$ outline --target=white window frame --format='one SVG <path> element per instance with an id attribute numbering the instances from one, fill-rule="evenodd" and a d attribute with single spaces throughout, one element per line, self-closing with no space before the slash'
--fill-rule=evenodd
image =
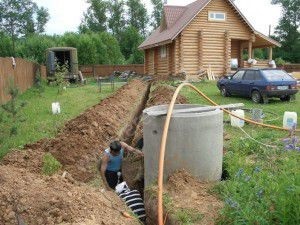
<path id="1" fill-rule="evenodd" d="M 223 22 L 226 21 L 226 14 L 225 12 L 209 11 L 208 14 L 208 20 L 211 21 Z M 224 18 L 220 19 L 222 18 L 217 18 L 217 14 L 221 14 L 224 15 Z"/>
<path id="2" fill-rule="evenodd" d="M 166 58 L 167 56 L 167 49 L 166 45 L 164 45 L 160 47 L 160 54 L 161 58 Z"/>

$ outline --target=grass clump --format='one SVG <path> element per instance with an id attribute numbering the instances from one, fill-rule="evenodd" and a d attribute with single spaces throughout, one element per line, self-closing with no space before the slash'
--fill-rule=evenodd
<path id="1" fill-rule="evenodd" d="M 50 176 L 56 173 L 62 166 L 60 162 L 53 157 L 51 153 L 46 153 L 43 158 L 43 165 L 42 170 L 43 174 Z"/>
<path id="2" fill-rule="evenodd" d="M 191 225 L 196 223 L 202 220 L 203 216 L 200 212 L 194 209 L 180 208 L 182 209 L 177 210 L 175 214 L 176 218 L 180 223 L 180 224 L 185 225 Z"/>

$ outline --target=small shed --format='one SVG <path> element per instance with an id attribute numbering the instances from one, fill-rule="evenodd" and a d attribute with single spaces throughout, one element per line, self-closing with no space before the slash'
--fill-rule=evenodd
<path id="1" fill-rule="evenodd" d="M 46 51 L 46 61 L 47 73 L 47 77 L 53 77 L 55 73 L 55 59 L 59 65 L 63 65 L 63 64 L 67 63 L 68 65 L 69 74 L 68 75 L 70 79 L 72 77 L 77 78 L 78 74 L 78 61 L 77 50 L 76 48 L 68 47 L 56 47 L 52 48 L 48 48 Z"/>

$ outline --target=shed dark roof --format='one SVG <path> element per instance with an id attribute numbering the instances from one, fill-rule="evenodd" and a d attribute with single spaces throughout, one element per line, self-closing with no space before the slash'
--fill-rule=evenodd
<path id="1" fill-rule="evenodd" d="M 199 12 L 207 6 L 212 0 L 197 0 L 185 6 L 176 6 L 164 5 L 164 14 L 162 19 L 165 20 L 164 23 L 166 26 L 166 28 L 161 26 L 156 29 L 139 47 L 141 49 L 146 49 L 165 44 L 172 42 L 185 27 L 197 16 Z M 256 33 L 255 29 L 252 26 L 231 0 L 227 0 L 234 8 L 239 14 L 244 21 L 253 32 Z"/>

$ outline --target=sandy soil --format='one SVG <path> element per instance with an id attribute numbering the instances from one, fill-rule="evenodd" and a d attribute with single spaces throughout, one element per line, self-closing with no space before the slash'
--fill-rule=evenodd
<path id="1" fill-rule="evenodd" d="M 84 183 L 93 179 L 96 175 L 96 161 L 111 140 L 120 137 L 126 126 L 131 120 L 147 89 L 147 84 L 140 81 L 135 80 L 119 89 L 115 94 L 105 99 L 97 105 L 87 110 L 76 118 L 66 123 L 64 127 L 54 139 L 43 139 L 36 143 L 26 146 L 24 150 L 18 151 L 13 151 L 4 158 L 0 166 L 0 224 L 28 224 L 32 225 L 39 224 L 100 224 L 105 225 L 118 224 L 138 224 L 137 220 L 125 218 L 122 213 L 128 210 L 123 202 L 112 192 L 103 192 Z M 49 151 L 64 167 L 55 175 L 50 177 L 42 175 L 43 155 Z M 61 175 L 63 170 L 68 172 L 64 179 Z"/>

